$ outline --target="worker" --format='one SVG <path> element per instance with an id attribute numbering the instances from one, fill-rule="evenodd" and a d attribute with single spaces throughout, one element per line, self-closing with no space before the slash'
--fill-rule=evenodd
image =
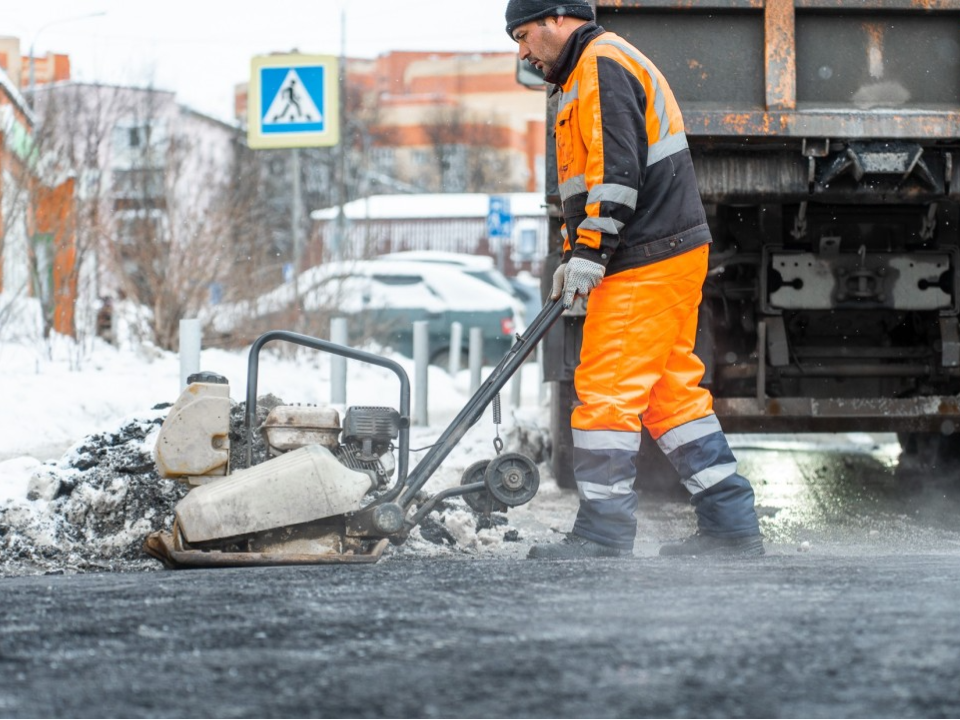
<path id="1" fill-rule="evenodd" d="M 588 0 L 509 0 L 505 13 L 507 34 L 518 44 L 519 57 L 542 71 L 558 102 L 555 129 L 559 188 L 563 209 L 563 256 L 553 277 L 552 296 L 569 309 L 578 295 L 587 301 L 581 353 L 574 380 L 580 404 L 572 412 L 573 472 L 579 495 L 579 509 L 572 531 L 560 542 L 533 546 L 531 558 L 556 559 L 631 556 L 636 536 L 638 499 L 633 487 L 643 424 L 678 472 L 695 508 L 698 530 L 691 538 L 659 547 L 660 555 L 709 556 L 756 556 L 764 553 L 751 483 L 738 473 L 737 463 L 714 412 L 712 395 L 699 385 L 705 367 L 693 352 L 698 314 L 711 240 L 678 105 L 664 77 L 649 59 L 622 38 L 597 26 Z"/>

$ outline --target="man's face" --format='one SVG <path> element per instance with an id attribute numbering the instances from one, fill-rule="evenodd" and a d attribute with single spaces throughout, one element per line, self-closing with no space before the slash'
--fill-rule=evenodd
<path id="1" fill-rule="evenodd" d="M 564 34 L 555 17 L 550 17 L 543 20 L 535 20 L 519 26 L 513 31 L 513 37 L 519 47 L 518 52 L 521 60 L 525 60 L 547 74 L 558 59 L 567 39 L 567 34 Z"/>

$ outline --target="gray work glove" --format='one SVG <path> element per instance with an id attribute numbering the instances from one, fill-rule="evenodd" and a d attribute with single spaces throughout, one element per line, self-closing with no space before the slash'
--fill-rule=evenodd
<path id="1" fill-rule="evenodd" d="M 551 294 L 551 298 L 555 300 L 563 294 L 563 306 L 568 309 L 572 308 L 576 295 L 586 298 L 592 290 L 599 285 L 605 273 L 605 267 L 598 263 L 580 258 L 573 257 L 569 262 L 560 264 L 554 274 Z"/>

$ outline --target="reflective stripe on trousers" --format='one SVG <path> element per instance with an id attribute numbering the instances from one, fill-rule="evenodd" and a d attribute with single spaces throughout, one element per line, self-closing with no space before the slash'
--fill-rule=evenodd
<path id="1" fill-rule="evenodd" d="M 633 487 L 636 471 L 634 463 L 640 444 L 640 432 L 578 430 L 574 428 L 572 432 L 574 473 L 580 499 L 578 515 L 573 529 L 576 534 L 594 541 L 628 550 L 632 549 L 636 531 L 635 511 L 638 505 L 638 499 Z"/>
<path id="2" fill-rule="evenodd" d="M 737 462 L 715 415 L 710 415 L 674 428 L 658 438 L 657 443 L 681 477 L 681 481 L 692 495 L 691 500 L 697 515 L 699 529 L 709 535 L 731 537 L 751 536 L 760 532 L 754 505 L 754 493 L 748 480 L 738 473 Z"/>

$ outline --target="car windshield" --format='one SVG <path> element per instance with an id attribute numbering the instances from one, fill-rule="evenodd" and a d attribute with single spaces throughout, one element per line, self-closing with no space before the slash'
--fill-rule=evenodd
<path id="1" fill-rule="evenodd" d="M 507 293 L 514 294 L 514 289 L 504 275 L 496 269 L 484 270 L 463 269 L 465 273 Z"/>
<path id="2" fill-rule="evenodd" d="M 512 296 L 517 296 L 514 289 L 504 274 L 496 268 L 492 258 L 488 256 L 436 251 L 401 251 L 380 256 L 375 261 L 380 262 L 389 262 L 420 263 L 432 266 L 443 266 L 455 268 L 462 272 Z"/>

